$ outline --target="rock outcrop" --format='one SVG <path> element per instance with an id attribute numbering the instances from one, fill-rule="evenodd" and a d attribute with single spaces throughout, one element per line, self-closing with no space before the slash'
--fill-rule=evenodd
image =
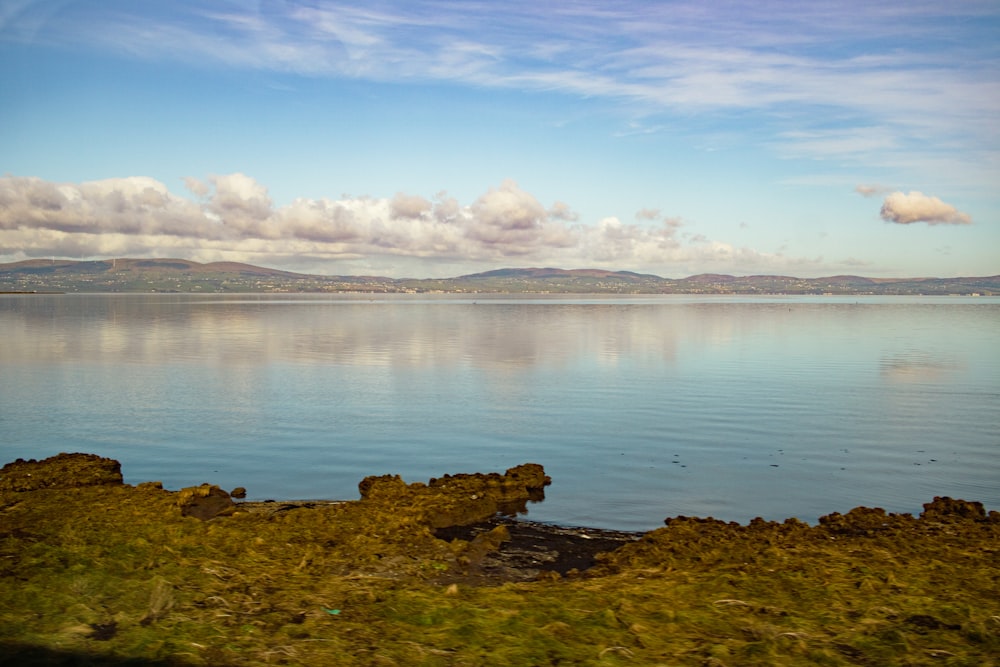
<path id="1" fill-rule="evenodd" d="M 118 486 L 124 484 L 119 461 L 92 454 L 80 453 L 62 453 L 44 460 L 18 459 L 5 465 L 0 470 L 0 492 L 5 491 L 21 492 L 43 489 L 68 489 L 92 486 Z"/>
<path id="2" fill-rule="evenodd" d="M 526 463 L 507 470 L 505 474 L 489 473 L 446 475 L 441 478 L 433 478 L 426 484 L 418 482 L 407 484 L 397 475 L 368 476 L 358 485 L 363 503 L 388 503 L 419 512 L 423 522 L 432 529 L 471 524 L 485 520 L 497 514 L 514 515 L 527 512 L 527 503 L 544 500 L 544 487 L 551 483 L 542 466 L 534 463 Z"/>
<path id="3" fill-rule="evenodd" d="M 180 509 L 183 516 L 188 516 L 203 520 L 207 520 L 221 516 L 227 516 L 233 514 L 236 507 L 229 493 L 217 486 L 206 483 L 196 487 L 188 487 L 180 490 L 177 494 L 177 505 Z"/>

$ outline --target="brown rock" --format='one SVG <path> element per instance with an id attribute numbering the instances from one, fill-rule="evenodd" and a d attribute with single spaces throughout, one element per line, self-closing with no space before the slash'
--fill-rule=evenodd
<path id="1" fill-rule="evenodd" d="M 406 493 L 408 487 L 399 475 L 382 475 L 380 476 L 369 476 L 364 478 L 359 484 L 359 492 L 363 500 L 384 497 L 391 498 Z"/>
<path id="2" fill-rule="evenodd" d="M 368 502 L 385 502 L 415 510 L 422 515 L 424 523 L 433 528 L 472 524 L 486 519 L 496 514 L 513 515 L 525 512 L 527 503 L 544 500 L 544 489 L 551 481 L 540 464 L 528 463 L 509 469 L 504 473 L 446 475 L 441 478 L 432 478 L 427 484 L 419 483 L 407 484 L 397 475 L 369 476 L 358 485 L 362 500 Z"/>
<path id="3" fill-rule="evenodd" d="M 78 453 L 63 453 L 40 461 L 19 459 L 5 465 L 0 471 L 0 491 L 24 492 L 39 489 L 65 489 L 91 486 L 122 485 L 121 465 L 118 461 L 92 454 Z"/>
<path id="4" fill-rule="evenodd" d="M 216 485 L 203 484 L 196 487 L 189 487 L 182 489 L 178 492 L 176 502 L 183 516 L 190 516 L 204 521 L 220 516 L 227 516 L 233 514 L 235 510 L 235 506 L 229 494 Z"/>
<path id="5" fill-rule="evenodd" d="M 855 507 L 846 514 L 835 512 L 819 518 L 820 526 L 831 534 L 845 536 L 872 536 L 911 527 L 914 521 L 913 516 L 906 514 L 888 513 L 882 508 Z"/>
<path id="6" fill-rule="evenodd" d="M 987 514 L 982 503 L 944 497 L 935 496 L 932 502 L 923 504 L 924 511 L 920 515 L 922 519 L 942 522 L 975 521 L 981 521 L 987 519 Z"/>

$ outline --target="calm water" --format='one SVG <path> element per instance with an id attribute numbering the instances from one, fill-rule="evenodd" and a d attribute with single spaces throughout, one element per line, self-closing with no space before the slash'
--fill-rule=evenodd
<path id="1" fill-rule="evenodd" d="M 159 479 L 171 490 L 207 481 L 229 488 L 245 485 L 251 498 L 357 498 L 357 483 L 368 474 L 399 473 L 409 482 L 454 472 L 497 471 L 528 461 L 542 463 L 554 481 L 544 502 L 530 506 L 529 519 L 634 530 L 656 528 L 666 516 L 682 514 L 746 521 L 754 517 L 807 519 L 862 504 L 915 513 L 935 495 L 952 495 L 1000 508 L 1000 299 L 986 298 L 489 297 L 240 295 L 35 295 L 0 297 L 0 459 L 41 458 L 63 451 L 93 452 L 121 460 L 127 483 Z"/>

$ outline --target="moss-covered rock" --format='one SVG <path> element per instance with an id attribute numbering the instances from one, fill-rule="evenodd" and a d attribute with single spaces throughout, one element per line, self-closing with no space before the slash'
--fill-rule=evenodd
<path id="1" fill-rule="evenodd" d="M 526 463 L 509 469 L 502 475 L 495 473 L 455 474 L 432 479 L 426 484 L 420 482 L 407 484 L 397 475 L 369 476 L 358 485 L 362 501 L 370 505 L 387 504 L 397 508 L 404 508 L 420 521 L 431 528 L 441 528 L 458 525 L 466 525 L 482 521 L 498 513 L 512 515 L 527 511 L 527 503 L 544 500 L 544 488 L 552 482 L 540 464 Z"/>
<path id="2" fill-rule="evenodd" d="M 5 491 L 23 492 L 39 489 L 70 489 L 88 486 L 121 485 L 123 481 L 120 463 L 115 460 L 85 453 L 63 453 L 40 461 L 19 459 L 5 465 L 0 470 L 0 492 Z"/>
<path id="3" fill-rule="evenodd" d="M 510 576 L 510 567 L 492 567 L 493 555 L 524 535 L 499 524 L 477 533 L 436 529 L 518 509 L 538 497 L 549 480 L 534 463 L 497 474 L 454 475 L 410 485 L 394 475 L 365 479 L 360 502 L 237 504 L 230 514 L 228 494 L 209 484 L 172 493 L 154 482 L 131 486 L 114 481 L 118 467 L 96 457 L 73 455 L 44 462 L 18 462 L 6 467 L 0 497 L 0 660 L 19 665 L 119 664 L 184 665 L 476 665 L 504 664 L 839 665 L 997 665 L 1000 652 L 1000 516 L 976 503 L 937 497 L 919 517 L 863 508 L 828 516 L 816 527 L 793 519 L 782 522 L 755 520 L 746 525 L 679 516 L 636 540 L 613 541 L 595 568 L 564 578 L 551 569 L 531 582 Z M 219 503 L 200 517 L 188 509 L 202 502 Z"/>
<path id="4" fill-rule="evenodd" d="M 229 493 L 223 490 L 219 486 L 206 483 L 196 487 L 188 487 L 180 490 L 177 495 L 177 505 L 180 509 L 183 516 L 190 516 L 202 520 L 207 520 L 221 516 L 228 516 L 235 512 L 236 507 Z"/>

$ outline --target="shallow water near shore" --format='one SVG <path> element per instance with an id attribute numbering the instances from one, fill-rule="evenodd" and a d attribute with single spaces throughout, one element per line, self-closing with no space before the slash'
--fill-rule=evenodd
<path id="1" fill-rule="evenodd" d="M 411 482 L 456 472 L 499 471 L 529 461 L 541 463 L 553 480 L 544 502 L 529 506 L 531 520 L 629 530 L 655 529 L 669 515 L 713 516 L 727 520 L 800 518 L 806 521 L 861 505 L 915 513 L 936 494 L 1000 505 L 1000 299 L 941 297 L 627 297 L 440 295 L 122 295 L 13 295 L 0 297 L 0 459 L 43 458 L 62 451 L 91 452 L 121 460 L 129 484 L 158 479 L 171 489 L 206 482 L 247 488 L 251 499 L 357 498 L 357 483 L 367 475 L 398 473 Z"/>

